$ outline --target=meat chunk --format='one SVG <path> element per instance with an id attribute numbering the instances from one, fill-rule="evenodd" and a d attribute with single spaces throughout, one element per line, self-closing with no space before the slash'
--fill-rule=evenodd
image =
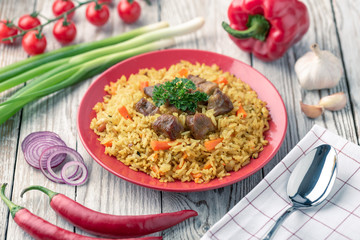
<path id="1" fill-rule="evenodd" d="M 145 99 L 146 98 L 141 98 L 140 101 L 137 102 L 135 106 L 136 111 L 144 115 L 145 116 L 151 115 L 155 115 L 156 113 L 160 113 L 159 108 L 154 105 L 150 102 Z"/>
<path id="2" fill-rule="evenodd" d="M 157 84 L 155 85 L 146 87 L 143 89 L 145 94 L 150 97 L 152 98 L 153 96 L 153 94 L 155 86 L 159 86 L 162 84 Z"/>
<path id="3" fill-rule="evenodd" d="M 214 131 L 216 128 L 214 124 L 212 123 L 211 119 L 204 114 L 200 113 L 196 113 L 195 115 L 188 115 L 186 118 L 186 126 L 189 128 L 192 135 L 195 139 L 203 139 L 210 132 Z"/>
<path id="4" fill-rule="evenodd" d="M 198 85 L 198 90 L 205 93 L 210 96 L 211 95 L 212 95 L 216 88 L 217 90 L 218 88 L 218 84 L 217 84 L 213 82 L 208 81 L 204 82 Z"/>
<path id="5" fill-rule="evenodd" d="M 154 86 L 150 86 L 146 87 L 143 89 L 145 94 L 148 96 L 152 98 L 154 89 Z"/>
<path id="6" fill-rule="evenodd" d="M 184 129 L 182 125 L 176 117 L 172 115 L 166 114 L 162 114 L 164 115 L 159 116 L 152 125 L 153 128 L 156 133 L 161 134 L 167 137 L 171 140 L 175 140 L 175 139 L 180 137 L 181 133 Z"/>
<path id="7" fill-rule="evenodd" d="M 225 114 L 233 110 L 233 105 L 229 97 L 225 94 L 219 89 L 216 89 L 213 94 L 209 97 L 207 109 L 214 109 L 214 116 Z"/>
<path id="8" fill-rule="evenodd" d="M 169 104 L 165 104 L 167 112 L 172 113 L 170 114 L 175 113 L 181 114 L 182 112 L 182 111 L 174 106 L 175 105 Z"/>
<path id="9" fill-rule="evenodd" d="M 206 82 L 206 80 L 197 76 L 192 75 L 188 75 L 188 79 L 190 79 L 194 84 L 195 82 L 196 87 L 200 86 L 198 85 L 205 82 Z"/>

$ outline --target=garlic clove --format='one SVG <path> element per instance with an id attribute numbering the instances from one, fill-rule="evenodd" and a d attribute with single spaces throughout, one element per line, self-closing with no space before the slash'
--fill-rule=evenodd
<path id="1" fill-rule="evenodd" d="M 335 111 L 343 109 L 346 105 L 347 101 L 346 95 L 342 92 L 340 92 L 321 98 L 318 104 L 328 110 Z"/>
<path id="2" fill-rule="evenodd" d="M 302 112 L 308 117 L 311 118 L 316 118 L 320 116 L 323 112 L 323 107 L 315 105 L 311 105 L 305 104 L 301 101 L 300 100 L 300 104 Z"/>
<path id="3" fill-rule="evenodd" d="M 300 84 L 304 89 L 308 90 L 312 90 L 330 88 L 336 86 L 339 82 L 343 74 L 343 70 L 341 60 L 331 53 L 332 52 L 320 50 L 318 44 L 313 44 L 311 47 L 311 51 L 307 53 L 303 56 L 298 59 L 295 64 L 295 71 Z"/>

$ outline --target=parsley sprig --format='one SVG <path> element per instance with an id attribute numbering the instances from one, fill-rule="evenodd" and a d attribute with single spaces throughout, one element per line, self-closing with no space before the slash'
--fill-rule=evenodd
<path id="1" fill-rule="evenodd" d="M 174 105 L 178 109 L 185 111 L 190 110 L 188 111 L 194 112 L 196 111 L 198 102 L 207 101 L 209 96 L 205 93 L 196 91 L 196 85 L 190 80 L 186 78 L 175 78 L 174 80 L 166 82 L 163 84 L 154 87 L 153 100 L 157 107 L 159 107 L 167 103 Z"/>

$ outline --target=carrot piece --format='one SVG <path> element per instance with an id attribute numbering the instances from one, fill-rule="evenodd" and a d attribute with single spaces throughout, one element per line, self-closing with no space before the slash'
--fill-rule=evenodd
<path id="1" fill-rule="evenodd" d="M 142 90 L 142 92 L 144 88 L 149 86 L 149 81 L 144 81 L 140 82 L 140 90 Z"/>
<path id="2" fill-rule="evenodd" d="M 182 69 L 178 72 L 179 75 L 183 77 L 187 77 L 188 75 L 188 70 L 184 68 Z"/>
<path id="3" fill-rule="evenodd" d="M 227 83 L 228 85 L 228 82 L 226 78 L 227 77 L 221 76 L 219 76 L 214 82 L 218 84 L 222 83 L 226 85 Z"/>
<path id="4" fill-rule="evenodd" d="M 239 108 L 237 111 L 236 115 L 242 118 L 246 118 L 247 114 L 245 110 L 243 108 L 241 102 Z"/>
<path id="5" fill-rule="evenodd" d="M 103 145 L 107 147 L 111 147 L 112 145 L 112 140 L 108 140 L 110 141 L 105 142 Z"/>
<path id="6" fill-rule="evenodd" d="M 122 107 L 118 109 L 119 113 L 126 119 L 128 119 L 132 120 L 132 119 L 129 114 L 125 106 L 122 106 Z"/>
<path id="7" fill-rule="evenodd" d="M 154 151 L 162 150 L 166 150 L 170 148 L 172 147 L 168 144 L 173 142 L 165 141 L 156 141 L 154 140 L 150 142 L 150 145 Z"/>
<path id="8" fill-rule="evenodd" d="M 203 169 L 210 169 L 212 166 L 213 165 L 209 162 L 208 162 L 204 165 Z"/>
<path id="9" fill-rule="evenodd" d="M 223 141 L 223 138 L 219 138 L 217 139 L 211 140 L 204 142 L 204 145 L 207 151 L 209 151 L 215 149 L 215 148 L 219 143 Z"/>
<path id="10" fill-rule="evenodd" d="M 191 173 L 191 174 L 194 179 L 194 181 L 195 183 L 199 183 L 200 181 L 201 176 L 202 178 L 202 173 L 198 172 L 199 173 Z"/>
<path id="11" fill-rule="evenodd" d="M 200 178 L 202 175 L 202 173 L 198 172 L 200 173 L 192 173 L 190 174 L 194 177 L 193 178 L 197 179 L 195 178 Z"/>

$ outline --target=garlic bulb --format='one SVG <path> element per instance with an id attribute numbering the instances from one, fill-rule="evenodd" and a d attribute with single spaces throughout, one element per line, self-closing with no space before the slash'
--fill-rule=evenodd
<path id="1" fill-rule="evenodd" d="M 328 51 L 321 51 L 317 43 L 311 46 L 311 51 L 307 53 L 296 61 L 295 66 L 295 71 L 301 85 L 304 89 L 309 90 L 331 88 L 337 85 L 341 78 L 343 74 L 343 70 L 341 60 Z"/>
<path id="2" fill-rule="evenodd" d="M 339 92 L 322 98 L 317 105 L 324 107 L 325 109 L 335 111 L 340 110 L 345 107 L 347 100 L 345 95 L 343 92 Z"/>

